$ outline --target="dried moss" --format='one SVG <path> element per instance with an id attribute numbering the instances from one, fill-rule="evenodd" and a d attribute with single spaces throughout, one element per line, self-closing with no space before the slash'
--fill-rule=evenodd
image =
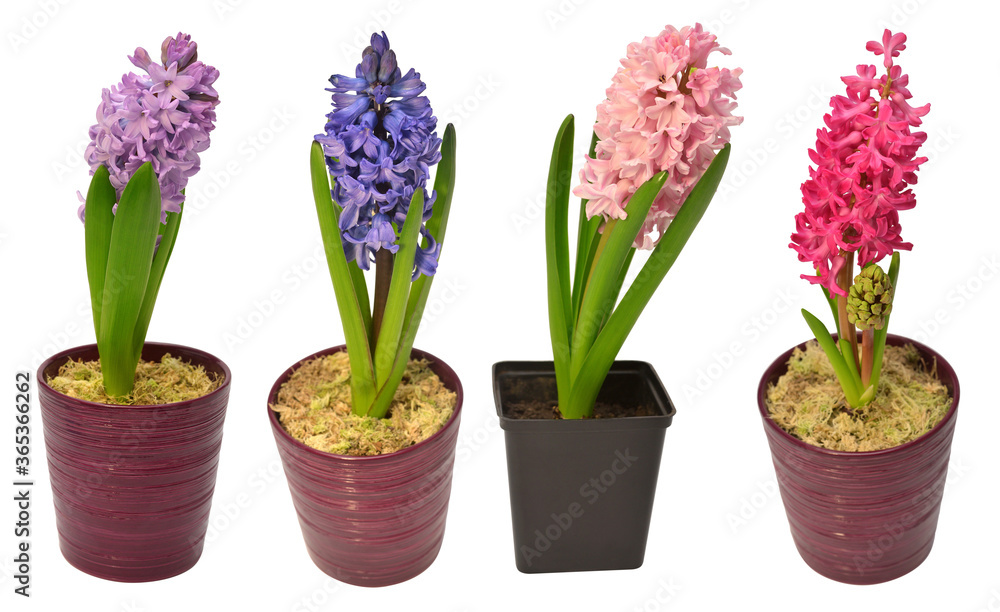
<path id="1" fill-rule="evenodd" d="M 854 452 L 880 450 L 900 445 L 915 439 L 932 429 L 947 413 L 952 403 L 949 391 L 936 377 L 936 363 L 924 363 L 912 344 L 901 347 L 886 346 L 879 390 L 873 401 L 867 406 L 852 410 L 848 405 L 827 356 L 815 341 L 810 341 L 804 351 L 796 349 L 788 360 L 788 371 L 768 389 L 767 400 L 770 417 L 788 433 L 812 445 L 834 450 Z"/>
<path id="2" fill-rule="evenodd" d="M 71 359 L 61 366 L 57 375 L 48 379 L 47 383 L 55 390 L 68 396 L 92 402 L 112 405 L 135 406 L 160 405 L 199 398 L 219 388 L 223 381 L 223 377 L 206 372 L 204 367 L 165 354 L 159 362 L 141 360 L 137 366 L 134 390 L 130 395 L 119 397 L 110 397 L 106 393 L 99 361 L 75 361 Z"/>
<path id="3" fill-rule="evenodd" d="M 270 407 L 279 414 L 279 421 L 289 434 L 310 447 L 333 454 L 368 456 L 392 453 L 425 440 L 444 427 L 452 415 L 457 399 L 456 393 L 446 388 L 438 376 L 432 372 L 426 360 L 410 360 L 385 419 L 354 415 L 351 410 L 350 365 L 347 352 L 339 352 L 304 362 L 280 388 L 276 404 Z"/>

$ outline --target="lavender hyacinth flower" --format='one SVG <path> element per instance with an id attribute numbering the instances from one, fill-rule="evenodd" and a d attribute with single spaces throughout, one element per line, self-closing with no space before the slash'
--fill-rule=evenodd
<path id="1" fill-rule="evenodd" d="M 400 228 L 406 217 L 411 197 L 416 189 L 424 189 L 423 222 L 430 219 L 436 194 L 426 189 L 429 168 L 441 159 L 440 149 L 441 141 L 435 131 L 437 123 L 428 99 L 420 95 L 427 87 L 412 68 L 403 75 L 384 32 L 371 36 L 371 45 L 364 50 L 354 78 L 334 74 L 330 79 L 334 111 L 328 114 L 324 133 L 314 137 L 323 147 L 330 173 L 334 179 L 333 198 L 341 206 L 340 225 L 347 259 L 356 261 L 361 269 L 368 270 L 376 252 L 383 248 L 394 254 L 398 248 L 393 222 Z M 421 273 L 428 276 L 435 274 L 440 246 L 423 225 L 420 230 L 428 245 L 417 249 L 413 274 L 414 281 Z"/>
<path id="2" fill-rule="evenodd" d="M 92 173 L 101 165 L 106 166 L 119 198 L 132 174 L 145 162 L 151 162 L 159 182 L 162 200 L 161 221 L 165 224 L 167 212 L 180 212 L 187 180 L 200 169 L 199 153 L 208 148 L 216 117 L 214 109 L 220 101 L 213 85 L 220 74 L 215 68 L 197 60 L 197 46 L 188 34 L 178 33 L 176 37 L 166 37 L 161 48 L 161 63 L 154 62 L 144 48 L 137 48 L 129 60 L 147 74 L 128 73 L 112 88 L 104 90 L 97 111 L 97 122 L 89 131 L 91 142 L 84 153 Z M 78 213 L 82 220 L 84 209 L 82 205 Z"/>

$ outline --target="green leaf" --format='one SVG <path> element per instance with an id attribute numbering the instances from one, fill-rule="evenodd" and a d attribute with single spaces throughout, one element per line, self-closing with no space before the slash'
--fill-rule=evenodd
<path id="1" fill-rule="evenodd" d="M 605 224 L 602 239 L 604 243 L 594 262 L 592 272 L 582 293 L 581 307 L 572 342 L 571 385 L 575 386 L 576 379 L 580 377 L 586 359 L 601 329 L 601 324 L 614 310 L 614 295 L 623 265 L 645 221 L 651 205 L 667 178 L 667 172 L 660 172 L 643 183 L 630 198 L 627 205 L 627 218 Z"/>
<path id="2" fill-rule="evenodd" d="M 827 355 L 844 392 L 849 405 L 856 408 L 859 404 L 860 389 L 856 387 L 853 377 L 843 356 L 837 348 L 830 333 L 822 322 L 806 310 L 802 309 L 802 314 L 819 344 Z"/>
<path id="3" fill-rule="evenodd" d="M 104 295 L 104 289 L 114 217 L 113 209 L 116 199 L 116 191 L 110 182 L 108 169 L 103 165 L 99 165 L 89 185 L 85 206 L 85 244 L 86 264 L 89 284 L 95 334 L 100 337 L 100 332 Z"/>
<path id="4" fill-rule="evenodd" d="M 140 354 L 145 341 L 152 314 L 165 271 L 167 265 L 175 243 L 183 212 L 183 205 L 180 213 L 167 213 L 167 224 L 160 224 L 158 231 L 161 237 L 159 246 L 154 256 L 146 289 L 136 322 L 133 337 L 133 349 L 137 355 Z"/>
<path id="5" fill-rule="evenodd" d="M 572 314 L 574 321 L 579 313 L 582 292 L 591 267 L 598 242 L 597 238 L 602 218 L 599 214 L 588 220 L 586 213 L 587 200 L 582 199 L 579 208 L 577 249 L 576 251 L 574 280 L 572 286 Z M 598 140 L 596 132 L 592 136 L 589 152 L 590 158 L 594 157 Z"/>
<path id="6" fill-rule="evenodd" d="M 389 377 L 379 390 L 370 414 L 375 415 L 386 414 L 406 368 L 434 277 L 421 275 L 412 285 L 408 302 L 400 346 Z M 428 231 L 443 248 L 454 190 L 455 181 L 456 139 L 454 126 L 450 123 L 445 131 L 441 148 L 442 158 L 437 167 L 434 186 L 436 197 L 431 219 L 426 224 Z M 428 246 L 429 241 L 424 237 L 423 246 Z"/>
<path id="7" fill-rule="evenodd" d="M 105 389 L 111 397 L 127 395 L 132 391 L 139 354 L 135 349 L 135 328 L 150 274 L 156 238 L 160 224 L 161 200 L 158 181 L 150 162 L 145 162 L 131 177 L 124 190 L 115 215 L 108 254 L 107 272 L 103 292 L 103 304 L 98 342 Z"/>
<path id="8" fill-rule="evenodd" d="M 568 223 L 568 202 L 571 180 L 574 120 L 573 115 L 568 115 L 559 128 L 553 148 L 549 170 L 546 194 L 546 257 L 549 324 L 559 398 L 568 397 L 570 344 L 572 318 L 569 270 Z"/>
<path id="9" fill-rule="evenodd" d="M 418 244 L 424 209 L 424 189 L 416 189 L 412 195 L 406 217 L 397 240 L 398 249 L 395 255 L 395 259 L 385 311 L 379 333 L 374 357 L 376 389 L 380 389 L 389 377 L 398 352 L 405 313 L 411 287 L 415 255 Z M 369 416 L 381 417 L 385 415 L 372 414 L 369 410 Z"/>
<path id="10" fill-rule="evenodd" d="M 847 339 L 842 338 L 838 338 L 838 344 L 840 348 L 840 353 L 844 356 L 844 360 L 855 384 L 855 387 L 860 391 L 863 387 L 858 360 L 853 347 Z"/>
<path id="11" fill-rule="evenodd" d="M 730 157 L 730 147 L 728 143 L 717 155 L 689 195 L 632 284 L 612 313 L 587 356 L 579 375 L 574 381 L 570 405 L 574 413 L 585 414 L 592 410 L 593 404 L 610 368 L 641 313 L 677 258 L 707 209 L 720 183 Z"/>
<path id="12" fill-rule="evenodd" d="M 340 317 L 344 329 L 348 355 L 351 367 L 352 409 L 357 414 L 365 414 L 373 401 L 376 389 L 369 337 L 362 313 L 358 296 L 345 254 L 338 222 L 339 208 L 333 202 L 324 153 L 320 144 L 312 141 L 310 153 L 310 169 L 312 188 L 328 266 L 333 284 Z"/>

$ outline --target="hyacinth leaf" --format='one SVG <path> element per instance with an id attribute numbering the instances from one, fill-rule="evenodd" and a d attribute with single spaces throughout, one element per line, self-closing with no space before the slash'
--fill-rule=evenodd
<path id="1" fill-rule="evenodd" d="M 634 258 L 637 249 L 630 249 L 619 273 L 618 279 L 612 295 L 612 304 L 617 303 L 619 297 L 630 266 Z M 604 326 L 610 318 L 611 312 L 608 313 L 602 322 L 601 328 L 602 330 Z"/>
<path id="2" fill-rule="evenodd" d="M 155 304 L 165 271 L 176 240 L 183 213 L 183 205 L 180 213 L 167 213 L 167 223 L 159 225 L 160 243 L 155 252 L 146 289 L 136 322 L 133 337 L 133 349 L 137 354 L 141 354 Z"/>
<path id="3" fill-rule="evenodd" d="M 575 327 L 571 368 L 573 385 L 580 374 L 587 356 L 600 330 L 600 326 L 613 310 L 617 283 L 625 260 L 645 222 L 649 209 L 667 178 L 667 172 L 660 172 L 643 183 L 629 199 L 627 206 L 628 217 L 606 224 L 602 237 L 603 245 L 594 262 L 592 271 L 583 292 L 579 318 Z"/>
<path id="4" fill-rule="evenodd" d="M 130 394 L 134 385 L 135 371 L 140 355 L 135 349 L 134 333 L 149 278 L 160 223 L 161 201 L 158 181 L 150 162 L 145 162 L 130 178 L 122 194 L 113 223 L 103 295 L 103 303 L 98 343 L 105 389 L 109 396 L 116 397 Z"/>
<path id="5" fill-rule="evenodd" d="M 101 164 L 96 170 L 90 184 L 85 205 L 85 241 L 86 261 L 95 333 L 99 337 L 108 257 L 114 220 L 113 208 L 116 200 L 116 192 L 110 181 L 108 169 Z"/>
<path id="6" fill-rule="evenodd" d="M 344 332 L 351 369 L 352 407 L 356 413 L 365 413 L 375 397 L 374 372 L 368 335 L 344 250 L 339 226 L 338 209 L 333 202 L 324 154 L 320 144 L 314 141 L 311 145 L 310 158 L 311 181 L 327 262 L 334 288 L 336 300 Z"/>
<path id="7" fill-rule="evenodd" d="M 884 316 L 884 322 L 882 328 L 874 330 L 873 347 L 873 363 L 871 380 L 871 384 L 877 392 L 880 379 L 886 341 L 891 313 Z M 900 257 L 899 252 L 894 252 L 887 272 L 892 288 L 896 289 L 900 263 Z"/>
<path id="8" fill-rule="evenodd" d="M 583 414 L 589 414 L 610 368 L 641 313 L 681 252 L 703 216 L 719 185 L 726 169 L 732 148 L 727 144 L 720 151 L 692 190 L 635 279 L 611 315 L 586 358 L 580 376 L 574 381 L 571 402 L 574 411 Z"/>
<path id="9" fill-rule="evenodd" d="M 559 398 L 568 397 L 570 344 L 572 320 L 569 269 L 568 224 L 568 204 L 572 163 L 574 116 L 569 114 L 559 128 L 552 151 L 546 193 L 546 257 L 549 324 Z"/>
<path id="10" fill-rule="evenodd" d="M 421 275 L 412 285 L 409 296 L 400 346 L 388 380 L 379 389 L 370 414 L 387 414 L 396 390 L 404 374 L 428 297 L 434 276 Z M 455 162 L 456 138 L 453 124 L 448 124 L 443 137 L 441 147 L 442 157 L 437 166 L 434 187 L 436 198 L 431 219 L 425 224 L 429 232 L 443 248 L 455 182 Z M 429 242 L 424 238 L 424 247 Z"/>
<path id="11" fill-rule="evenodd" d="M 860 391 L 863 387 L 858 360 L 852 345 L 847 339 L 842 338 L 838 338 L 838 346 L 854 382 L 856 388 Z"/>
<path id="12" fill-rule="evenodd" d="M 348 262 L 348 268 L 354 288 L 354 292 L 358 302 L 360 312 L 362 316 L 362 322 L 370 347 L 374 342 L 374 333 L 372 321 L 372 313 L 366 278 L 365 279 L 364 271 L 359 268 L 355 262 Z M 338 220 L 342 209 L 335 202 L 336 213 Z"/>
<path id="13" fill-rule="evenodd" d="M 859 406 L 859 390 L 844 358 L 826 327 L 819 319 L 803 308 L 802 314 L 820 346 L 827 355 L 844 392 L 847 401 L 850 406 L 855 407 Z"/>
<path id="14" fill-rule="evenodd" d="M 374 356 L 376 389 L 381 388 L 390 375 L 399 347 L 404 317 L 411 287 L 415 256 L 420 239 L 419 231 L 421 226 L 424 208 L 424 189 L 416 189 L 412 195 L 406 217 L 397 239 L 398 249 L 396 253 L 384 315 L 379 333 Z M 374 414 L 369 410 L 368 415 L 380 418 L 385 415 Z"/>
<path id="15" fill-rule="evenodd" d="M 599 230 L 602 219 L 599 215 L 588 219 L 586 213 L 588 200 L 582 199 L 580 205 L 578 224 L 578 233 L 574 279 L 572 287 L 572 312 L 574 317 L 578 315 L 585 280 L 589 274 L 598 242 Z M 598 138 L 593 132 L 589 152 L 589 157 L 594 159 Z"/>

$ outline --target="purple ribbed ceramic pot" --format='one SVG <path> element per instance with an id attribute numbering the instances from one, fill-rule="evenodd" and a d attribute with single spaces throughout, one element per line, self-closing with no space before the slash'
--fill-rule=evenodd
<path id="1" fill-rule="evenodd" d="M 431 368 L 458 397 L 453 415 L 441 430 L 426 440 L 391 454 L 375 456 L 353 456 L 332 454 L 309 447 L 288 435 L 270 405 L 275 403 L 281 386 L 302 362 L 345 350 L 341 345 L 312 354 L 290 368 L 275 382 L 268 399 L 268 414 L 307 548 L 314 563 L 326 574 L 349 584 L 372 587 L 391 585 L 411 579 L 429 567 L 438 554 L 444 534 L 463 397 L 462 386 L 455 372 L 446 364 L 430 354 L 413 348 L 412 358 L 429 360 Z"/>
<path id="2" fill-rule="evenodd" d="M 915 569 L 928 555 L 932 547 L 946 479 L 959 399 L 959 382 L 954 370 L 939 354 L 922 344 L 904 337 L 888 334 L 887 345 L 913 344 L 928 365 L 936 360 L 938 377 L 953 396 L 952 406 L 938 425 L 916 440 L 885 450 L 853 453 L 829 450 L 810 445 L 790 435 L 775 424 L 769 416 L 766 402 L 767 388 L 788 370 L 786 363 L 794 349 L 790 349 L 774 361 L 761 378 L 758 390 L 758 404 L 769 443 L 780 491 L 796 547 L 807 564 L 825 577 L 851 584 L 875 584 L 895 579 Z"/>
<path id="3" fill-rule="evenodd" d="M 61 550 L 68 562 L 82 571 L 100 578 L 124 582 L 144 582 L 170 578 L 193 567 L 202 553 L 215 482 L 232 373 L 224 363 L 206 352 L 178 345 L 147 343 L 142 352 L 143 359 L 157 361 L 166 353 L 203 366 L 208 372 L 225 377 L 222 386 L 199 399 L 156 406 L 113 406 L 84 401 L 56 392 L 46 383 L 68 359 L 98 360 L 96 344 L 73 348 L 49 358 L 40 366 L 37 377 L 44 433 Z"/>

